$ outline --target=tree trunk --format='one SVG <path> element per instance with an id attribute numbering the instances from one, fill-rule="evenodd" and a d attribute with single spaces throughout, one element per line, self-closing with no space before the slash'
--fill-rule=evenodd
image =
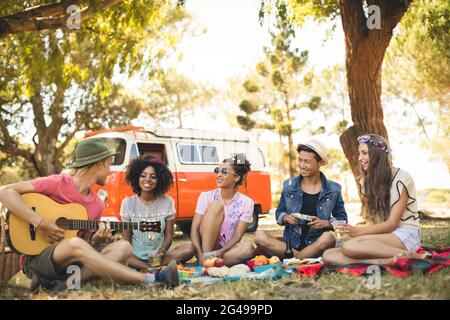
<path id="1" fill-rule="evenodd" d="M 295 155 L 295 151 L 292 134 L 291 132 L 288 136 L 288 147 L 289 153 L 288 151 L 289 163 L 289 172 L 291 177 L 293 177 L 295 176 L 297 172 L 296 168 L 297 164 Z"/>
<path id="2" fill-rule="evenodd" d="M 181 107 L 177 106 L 177 116 L 179 124 L 178 123 L 178 128 L 183 128 L 183 121 Z"/>
<path id="3" fill-rule="evenodd" d="M 176 106 L 177 116 L 179 124 L 178 125 L 179 128 L 183 128 L 183 121 L 182 117 L 183 115 L 180 96 L 179 94 L 176 94 Z"/>
<path id="4" fill-rule="evenodd" d="M 35 153 L 34 156 L 35 161 L 34 162 L 34 166 L 39 176 L 43 177 L 48 175 L 60 173 L 62 167 L 58 159 L 55 159 L 54 154 L 55 156 L 55 152 L 53 152 L 49 154 L 45 154 L 43 155 L 37 148 Z"/>
<path id="5" fill-rule="evenodd" d="M 358 155 L 358 148 L 357 137 L 362 134 L 369 133 L 379 134 L 387 139 L 388 135 L 383 122 L 383 110 L 381 102 L 381 71 L 383 59 L 387 48 L 392 37 L 392 31 L 408 8 L 409 2 L 386 0 L 368 1 L 368 5 L 378 5 L 381 10 L 381 29 L 368 29 L 365 14 L 360 1 L 348 0 L 340 0 L 341 17 L 345 35 L 347 80 L 353 125 L 346 130 L 340 137 L 340 143 L 348 160 L 355 179 L 359 174 Z"/>
<path id="6" fill-rule="evenodd" d="M 47 176 L 51 174 L 59 173 L 63 168 L 61 160 L 62 150 L 74 136 L 74 132 L 66 137 L 70 139 L 63 142 L 60 149 L 57 148 L 59 133 L 64 122 L 63 115 L 64 90 L 60 89 L 56 94 L 54 101 L 50 108 L 51 122 L 47 127 L 45 116 L 43 101 L 41 94 L 41 87 L 39 81 L 35 79 L 33 85 L 37 92 L 31 97 L 30 102 L 32 104 L 34 127 L 35 125 L 36 132 L 33 138 L 34 147 L 34 151 L 31 151 L 26 148 L 21 148 L 17 138 L 10 135 L 5 119 L 0 109 L 0 127 L 3 144 L 0 140 L 0 150 L 11 156 L 17 156 L 21 157 L 32 164 L 39 176 Z"/>
<path id="7" fill-rule="evenodd" d="M 286 158 L 285 148 L 285 144 L 283 141 L 283 137 L 280 132 L 278 132 L 279 140 L 279 149 L 281 150 L 280 154 L 282 155 L 280 159 L 278 167 L 279 167 L 279 171 L 283 174 L 283 179 L 286 179 L 288 170 L 286 170 L 285 160 Z"/>
<path id="8" fill-rule="evenodd" d="M 387 139 L 388 135 L 383 122 L 383 109 L 381 103 L 381 63 L 373 64 L 368 64 L 365 55 L 357 56 L 356 57 L 351 54 L 347 54 L 346 64 L 347 66 L 347 77 L 353 125 L 344 132 L 339 139 L 346 156 L 349 161 L 352 172 L 355 177 L 359 174 L 357 137 L 362 134 L 371 133 L 379 134 Z"/>

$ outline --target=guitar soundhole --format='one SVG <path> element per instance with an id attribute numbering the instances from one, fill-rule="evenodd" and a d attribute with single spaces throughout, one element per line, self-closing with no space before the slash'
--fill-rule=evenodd
<path id="1" fill-rule="evenodd" d="M 60 228 L 65 230 L 69 230 L 70 229 L 69 220 L 63 217 L 56 220 L 56 225 Z"/>
<path id="2" fill-rule="evenodd" d="M 36 240 L 36 229 L 33 224 L 29 224 L 29 228 L 30 236 L 31 240 L 34 241 Z M 34 207 L 30 208 L 34 211 L 36 211 L 36 208 Z"/>

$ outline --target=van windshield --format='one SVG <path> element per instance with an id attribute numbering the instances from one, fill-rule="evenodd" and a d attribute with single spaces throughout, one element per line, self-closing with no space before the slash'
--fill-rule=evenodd
<path id="1" fill-rule="evenodd" d="M 112 165 L 121 165 L 124 163 L 126 148 L 126 142 L 124 139 L 120 138 L 102 138 L 105 142 L 113 151 L 118 152 L 120 153 L 116 155 L 113 160 Z"/>

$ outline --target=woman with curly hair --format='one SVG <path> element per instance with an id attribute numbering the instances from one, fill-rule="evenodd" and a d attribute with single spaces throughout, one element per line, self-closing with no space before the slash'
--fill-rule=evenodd
<path id="1" fill-rule="evenodd" d="M 420 231 L 418 207 L 416 199 L 416 191 L 414 182 L 410 174 L 403 170 L 392 166 L 391 152 L 387 141 L 381 136 L 374 134 L 368 134 L 358 137 L 359 147 L 359 155 L 358 159 L 361 166 L 361 174 L 359 178 L 359 190 L 361 194 L 363 207 L 362 214 L 368 225 L 363 227 L 357 227 L 346 224 L 338 227 L 338 232 L 350 240 L 344 241 L 341 248 L 330 249 L 324 252 L 323 257 L 324 262 L 336 264 L 364 263 L 375 264 L 390 264 L 400 257 L 407 257 L 421 259 L 428 257 L 428 253 L 415 253 L 420 245 Z"/>
<path id="2" fill-rule="evenodd" d="M 174 211 L 175 213 L 174 200 L 169 196 L 165 195 L 173 183 L 173 178 L 172 174 L 165 164 L 156 158 L 151 156 L 137 158 L 130 162 L 127 168 L 126 175 L 126 181 L 131 187 L 135 195 L 125 198 L 122 202 L 120 214 L 123 221 L 139 222 L 143 220 L 150 221 L 160 221 L 162 233 L 146 232 L 142 232 L 138 230 L 123 230 L 123 239 L 132 243 L 133 253 L 128 262 L 128 266 L 141 270 L 148 269 L 149 265 L 150 259 L 164 256 L 166 252 L 170 247 L 173 239 L 174 221 Z"/>
<path id="3" fill-rule="evenodd" d="M 253 200 L 237 191 L 242 184 L 246 185 L 247 174 L 250 170 L 250 163 L 246 159 L 245 154 L 237 154 L 223 161 L 214 171 L 216 177 L 217 189 L 200 193 L 195 214 L 192 222 L 191 233 L 191 244 L 183 245 L 176 248 L 163 258 L 166 262 L 172 259 L 183 262 L 189 260 L 195 255 L 202 266 L 208 257 L 217 257 L 222 258 L 228 267 L 244 261 L 254 256 L 254 250 L 253 245 L 241 242 L 243 236 L 252 222 L 254 205 Z"/>

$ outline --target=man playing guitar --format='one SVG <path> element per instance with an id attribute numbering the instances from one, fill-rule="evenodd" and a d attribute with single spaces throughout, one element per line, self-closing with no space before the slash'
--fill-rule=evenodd
<path id="1" fill-rule="evenodd" d="M 68 174 L 60 174 L 12 184 L 0 187 L 0 202 L 17 216 L 35 227 L 36 231 L 44 234 L 51 244 L 36 256 L 27 256 L 23 271 L 32 279 L 31 290 L 35 291 L 41 285 L 47 288 L 61 287 L 62 281 L 70 275 L 66 273 L 67 267 L 75 264 L 81 266 L 81 282 L 86 281 L 95 277 L 101 277 L 123 282 L 148 285 L 156 282 L 171 287 L 178 285 L 178 275 L 175 261 L 171 261 L 167 267 L 154 275 L 137 272 L 123 265 L 131 255 L 131 246 L 129 242 L 122 240 L 111 242 L 112 233 L 108 223 L 101 223 L 98 231 L 80 231 L 77 238 L 64 239 L 64 230 L 59 228 L 55 223 L 38 215 L 24 202 L 21 195 L 28 193 L 40 193 L 61 204 L 72 203 L 79 203 L 86 208 L 89 220 L 100 220 L 101 215 L 104 208 L 104 203 L 91 188 L 94 184 L 105 185 L 115 153 L 109 149 L 103 140 L 98 138 L 81 141 L 77 146 L 73 156 L 73 161 L 70 165 L 72 172 Z"/>

